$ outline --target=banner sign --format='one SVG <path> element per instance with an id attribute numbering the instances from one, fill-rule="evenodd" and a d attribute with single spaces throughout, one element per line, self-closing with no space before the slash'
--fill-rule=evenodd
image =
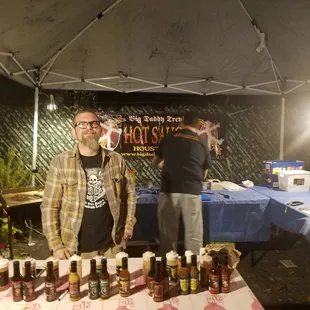
<path id="1" fill-rule="evenodd" d="M 168 133 L 179 129 L 184 117 L 179 114 L 167 114 L 143 115 L 136 114 L 123 116 L 109 115 L 104 116 L 105 121 L 102 125 L 103 129 L 102 138 L 107 149 L 117 149 L 123 156 L 128 158 L 139 157 L 153 157 L 161 139 Z M 201 119 L 201 127 L 198 134 L 206 141 L 210 149 L 212 158 L 222 158 L 225 154 L 226 145 L 225 140 L 225 135 L 226 119 L 223 117 L 215 117 L 203 114 L 198 115 Z"/>

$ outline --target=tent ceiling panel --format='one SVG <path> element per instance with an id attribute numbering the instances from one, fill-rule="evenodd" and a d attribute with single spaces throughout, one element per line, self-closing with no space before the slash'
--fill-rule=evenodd
<path id="1" fill-rule="evenodd" d="M 42 85 L 47 88 L 88 89 L 99 87 L 79 80 L 115 76 L 121 71 L 129 76 L 163 85 L 210 78 L 214 80 L 242 86 L 267 82 L 276 80 L 266 49 L 259 50 L 261 40 L 250 21 L 239 0 L 197 0 L 193 2 L 182 0 L 147 2 L 143 0 L 94 0 L 90 1 L 76 0 L 43 0 L 39 1 L 27 0 L 3 1 L 0 5 L 0 52 L 12 52 L 25 69 L 31 69 L 42 66 L 100 13 L 113 3 L 117 4 L 90 27 L 51 63 L 52 72 L 64 75 L 58 76 L 47 74 Z M 257 29 L 266 35 L 268 49 L 279 71 L 284 78 L 303 80 L 310 79 L 310 63 L 307 61 L 310 49 L 310 3 L 306 0 L 294 2 L 289 0 L 242 0 L 244 7 L 257 24 Z M 108 81 L 107 87 L 128 91 L 149 88 L 157 84 L 138 81 L 117 79 Z M 0 55 L 0 63 L 10 72 L 21 71 L 11 58 Z M 202 83 L 190 86 L 190 89 L 204 94 L 208 88 Z M 19 74 L 16 79 L 31 86 L 30 78 Z M 150 88 L 146 91 L 178 91 L 176 88 Z M 262 89 L 278 92 L 278 87 L 275 83 Z M 212 85 L 213 89 L 220 90 L 218 85 Z M 230 94 L 245 92 L 239 90 Z M 30 73 L 32 80 L 35 74 Z M 66 82 L 62 86 L 59 81 Z M 41 77 L 46 74 L 41 71 Z"/>
<path id="2" fill-rule="evenodd" d="M 25 67 L 29 68 L 34 66 L 40 66 L 60 48 L 66 44 L 81 29 L 107 6 L 114 0 L 91 0 L 91 6 L 90 2 L 82 0 L 43 0 L 39 1 L 29 0 L 14 0 L 12 1 L 1 1 L 0 8 L 1 31 L 0 34 L 0 50 L 5 51 L 11 51 L 18 54 L 19 59 Z"/>

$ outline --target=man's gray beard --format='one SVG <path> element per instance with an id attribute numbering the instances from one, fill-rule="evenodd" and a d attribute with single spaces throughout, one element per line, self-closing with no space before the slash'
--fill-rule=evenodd
<path id="1" fill-rule="evenodd" d="M 89 148 L 96 151 L 97 149 L 98 151 L 99 145 L 98 140 L 95 138 L 83 138 L 82 140 L 83 144 L 87 146 Z"/>

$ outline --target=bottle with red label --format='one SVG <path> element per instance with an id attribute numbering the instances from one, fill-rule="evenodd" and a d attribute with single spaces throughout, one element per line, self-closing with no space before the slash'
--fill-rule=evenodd
<path id="1" fill-rule="evenodd" d="M 163 281 L 162 272 L 161 267 L 162 269 L 162 263 L 160 262 L 156 262 L 156 266 L 155 271 L 153 282 L 153 287 L 154 291 L 153 296 L 153 300 L 156 302 L 162 302 L 164 299 L 164 292 Z"/>
<path id="2" fill-rule="evenodd" d="M 22 292 L 24 301 L 28 302 L 32 301 L 36 298 L 35 289 L 35 280 L 33 276 L 32 277 L 31 263 L 30 261 L 26 261 L 25 264 L 25 274 L 23 278 L 22 285 Z"/>
<path id="3" fill-rule="evenodd" d="M 221 289 L 222 293 L 229 293 L 230 291 L 230 278 L 232 270 L 231 269 L 229 266 L 228 261 L 228 255 L 225 255 L 224 262 L 221 269 Z"/>
<path id="4" fill-rule="evenodd" d="M 22 278 L 20 274 L 20 265 L 19 261 L 14 261 L 13 265 L 14 273 L 12 278 L 11 279 L 12 290 L 13 300 L 14 302 L 18 302 L 22 300 L 23 299 L 22 290 Z"/>
<path id="5" fill-rule="evenodd" d="M 150 258 L 150 268 L 149 272 L 147 276 L 147 284 L 148 292 L 149 296 L 153 297 L 154 289 L 154 281 L 155 269 L 156 257 L 154 256 Z"/>
<path id="6" fill-rule="evenodd" d="M 167 269 L 167 259 L 164 255 L 161 259 L 162 265 L 162 275 L 163 281 L 164 297 L 168 297 L 169 295 L 169 275 Z"/>
<path id="7" fill-rule="evenodd" d="M 216 256 L 214 256 L 212 262 L 212 266 L 209 273 L 209 290 L 211 294 L 219 294 L 220 292 L 220 279 L 221 271 L 219 265 L 218 257 Z"/>
<path id="8" fill-rule="evenodd" d="M 80 289 L 80 278 L 77 272 L 77 261 L 73 260 L 72 262 L 71 260 L 71 265 L 70 272 L 68 280 L 69 284 L 69 292 L 70 300 L 73 301 L 77 301 L 81 298 Z"/>

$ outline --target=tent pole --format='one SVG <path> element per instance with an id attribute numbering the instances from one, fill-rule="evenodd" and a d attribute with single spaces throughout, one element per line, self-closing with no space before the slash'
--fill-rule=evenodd
<path id="1" fill-rule="evenodd" d="M 279 159 L 282 160 L 283 160 L 283 156 L 284 142 L 284 131 L 285 113 L 285 105 L 286 101 L 285 97 L 282 97 L 281 100 L 281 113 L 280 130 L 280 146 Z"/>
<path id="2" fill-rule="evenodd" d="M 33 147 L 32 170 L 32 181 L 31 185 L 34 186 L 35 186 L 36 174 L 37 171 L 36 167 L 37 155 L 37 146 L 38 126 L 38 118 L 39 98 L 39 87 L 37 86 L 35 87 L 34 100 L 34 114 L 33 133 Z"/>

